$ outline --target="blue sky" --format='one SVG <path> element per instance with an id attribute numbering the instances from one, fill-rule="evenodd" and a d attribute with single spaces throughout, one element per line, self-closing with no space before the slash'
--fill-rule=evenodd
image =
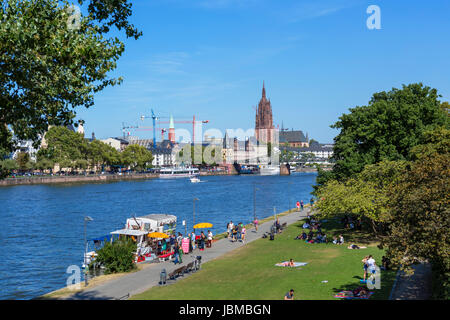
<path id="1" fill-rule="evenodd" d="M 168 117 L 171 113 L 176 120 L 186 120 L 195 114 L 196 118 L 211 121 L 204 129 L 249 129 L 254 127 L 256 106 L 261 96 L 262 82 L 265 81 L 267 95 L 271 99 L 275 125 L 302 130 L 321 142 L 331 142 L 338 132 L 329 126 L 337 121 L 339 116 L 357 105 L 366 105 L 373 93 L 419 81 L 438 89 L 444 102 L 450 100 L 450 1 L 417 1 L 397 0 L 393 1 L 333 0 L 314 1 L 230 0 L 133 0 L 132 23 L 145 33 L 139 40 L 125 39 L 126 51 L 119 61 L 115 75 L 124 77 L 123 85 L 107 88 L 96 96 L 95 105 L 88 109 L 78 109 L 78 118 L 86 120 L 85 129 L 88 136 L 94 131 L 97 138 L 122 135 L 122 124 L 151 126 L 151 120 L 140 121 L 141 114 L 149 115 L 152 107 L 158 116 Z M 366 25 L 368 5 L 378 5 L 381 10 L 381 30 L 369 30 Z M 130 132 L 142 138 L 152 138 L 152 132 Z M 190 125 L 176 124 L 175 126 L 190 129 Z"/>

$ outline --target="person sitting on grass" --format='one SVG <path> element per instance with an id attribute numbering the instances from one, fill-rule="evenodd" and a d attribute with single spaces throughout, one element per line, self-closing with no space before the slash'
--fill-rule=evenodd
<path id="1" fill-rule="evenodd" d="M 342 245 L 344 243 L 344 239 L 342 235 L 340 235 L 339 238 L 339 243 L 338 244 Z"/>
<path id="2" fill-rule="evenodd" d="M 322 241 L 322 235 L 319 233 L 318 233 L 315 240 L 315 243 L 321 243 Z"/>
<path id="3" fill-rule="evenodd" d="M 304 229 L 309 229 L 310 228 L 310 224 L 307 223 L 309 222 L 305 222 L 302 227 Z"/>
<path id="4" fill-rule="evenodd" d="M 284 300 L 294 300 L 294 290 L 292 289 L 287 293 L 286 294 L 284 298 Z"/>
<path id="5" fill-rule="evenodd" d="M 366 297 L 368 293 L 366 289 L 366 288 L 363 287 L 359 287 L 355 289 L 352 292 L 354 297 Z"/>

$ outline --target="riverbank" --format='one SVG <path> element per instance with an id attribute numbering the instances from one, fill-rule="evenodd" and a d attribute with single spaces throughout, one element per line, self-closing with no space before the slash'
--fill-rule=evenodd
<path id="1" fill-rule="evenodd" d="M 294 218 L 294 222 L 288 224 L 281 234 L 277 234 L 274 241 L 261 238 L 261 232 L 257 239 L 243 245 L 237 245 L 236 249 L 202 265 L 202 271 L 170 282 L 165 286 L 156 285 L 143 293 L 130 297 L 134 300 L 219 300 L 282 300 L 288 289 L 295 289 L 295 300 L 340 300 L 334 297 L 343 291 L 350 291 L 361 286 L 360 281 L 363 275 L 361 260 L 367 255 L 372 255 L 376 261 L 380 261 L 385 252 L 377 247 L 378 243 L 369 235 L 362 231 L 346 230 L 338 220 L 323 221 L 322 228 L 329 238 L 338 234 L 343 234 L 346 242 L 343 246 L 330 243 L 311 244 L 295 239 L 302 231 L 302 216 L 296 212 L 281 220 L 282 224 L 287 219 Z M 395 279 L 395 270 L 381 271 L 379 288 L 370 290 L 374 293 L 369 300 L 387 300 Z M 276 264 L 290 259 L 306 264 L 295 268 L 274 266 Z M 350 251 L 347 247 L 351 242 L 367 248 Z"/>
<path id="2" fill-rule="evenodd" d="M 348 250 L 346 246 L 339 246 L 331 244 L 309 244 L 294 239 L 301 229 L 301 219 L 305 218 L 310 208 L 306 208 L 303 212 L 294 211 L 281 213 L 277 215 L 281 223 L 286 223 L 287 227 L 281 235 L 276 235 L 275 240 L 261 239 L 262 234 L 269 231 L 274 221 L 273 215 L 261 221 L 257 233 L 253 227 L 248 228 L 246 244 L 239 242 L 234 243 L 225 238 L 213 243 L 213 247 L 202 252 L 196 250 L 192 253 L 183 256 L 183 266 L 195 260 L 198 254 L 202 256 L 202 271 L 187 275 L 183 279 L 169 281 L 169 286 L 159 286 L 160 271 L 165 268 L 168 274 L 181 266 L 168 262 L 151 264 L 143 270 L 129 274 L 125 274 L 111 280 L 99 281 L 98 285 L 70 293 L 66 288 L 41 297 L 43 299 L 120 299 L 126 297 L 133 299 L 167 299 L 171 300 L 186 299 L 202 300 L 207 299 L 280 299 L 292 286 L 299 294 L 301 299 L 335 299 L 334 295 L 343 290 L 349 290 L 358 286 L 361 275 L 360 257 L 370 253 L 380 262 L 383 251 L 378 249 L 375 242 L 356 242 L 368 246 L 363 250 Z M 395 279 L 395 271 L 382 272 L 382 288 L 375 293 L 372 299 L 387 299 Z M 276 268 L 274 264 L 292 258 L 296 261 L 307 262 L 307 266 L 292 269 Z M 339 233 L 344 231 L 336 227 L 336 223 L 331 222 L 326 228 L 326 232 Z M 355 234 L 355 238 L 362 240 L 361 234 Z M 258 290 L 254 290 L 254 285 L 258 285 Z M 346 239 L 352 239 L 349 234 Z M 262 276 L 264 281 L 259 281 Z"/>
<path id="3" fill-rule="evenodd" d="M 123 297 L 141 293 L 150 288 L 158 285 L 159 278 L 161 270 L 165 268 L 168 274 L 180 266 L 175 265 L 171 262 L 167 261 L 162 263 L 151 263 L 139 265 L 139 270 L 131 273 L 112 275 L 105 275 L 94 278 L 91 282 L 89 286 L 85 288 L 83 283 L 80 289 L 65 287 L 37 298 L 36 299 L 107 299 L 119 299 Z M 244 245 L 241 243 L 231 243 L 226 237 L 226 233 L 222 233 L 215 236 L 216 241 L 213 244 L 213 249 L 208 249 L 202 252 L 197 249 L 193 252 L 182 257 L 185 264 L 195 260 L 197 255 L 202 255 L 202 264 L 209 261 L 229 253 Z M 270 216 L 260 221 L 260 226 L 257 233 L 253 232 L 255 228 L 251 225 L 247 225 L 248 229 L 247 244 L 259 238 L 264 232 L 268 232 L 274 220 L 274 216 Z M 292 210 L 276 214 L 280 219 L 281 223 L 291 224 L 298 220 L 299 215 L 304 218 L 309 210 L 306 208 L 302 213 Z"/>
<path id="4" fill-rule="evenodd" d="M 5 179 L 0 181 L 0 186 L 30 185 L 43 184 L 62 184 L 71 183 L 90 182 L 94 183 L 101 182 L 110 182 L 128 180 L 136 180 L 151 179 L 158 178 L 160 174 L 153 174 L 148 173 L 144 174 L 126 174 L 120 175 L 116 174 L 94 175 L 83 176 L 85 175 L 67 176 L 46 176 L 42 177 L 34 176 L 30 177 L 10 178 Z"/>

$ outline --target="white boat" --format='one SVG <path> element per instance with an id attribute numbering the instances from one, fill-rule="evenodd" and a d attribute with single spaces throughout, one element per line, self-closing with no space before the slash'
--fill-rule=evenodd
<path id="1" fill-rule="evenodd" d="M 279 175 L 280 173 L 280 168 L 279 166 L 267 165 L 261 165 L 260 168 L 260 175 Z"/>
<path id="2" fill-rule="evenodd" d="M 202 181 L 196 176 L 190 178 L 191 183 L 198 183 Z"/>
<path id="3" fill-rule="evenodd" d="M 121 238 L 130 238 L 137 243 L 136 262 L 142 262 L 155 259 L 156 255 L 151 249 L 149 245 L 150 238 L 148 237 L 148 233 L 155 232 L 170 234 L 174 232 L 176 228 L 177 216 L 166 214 L 150 214 L 145 216 L 128 218 L 123 229 L 116 230 L 105 236 L 88 240 L 86 250 L 85 259 L 82 264 L 83 269 L 96 259 L 97 255 L 96 250 L 100 249 L 105 243 L 114 241 Z M 90 244 L 94 246 L 94 250 L 89 251 Z"/>
<path id="4" fill-rule="evenodd" d="M 199 175 L 199 170 L 198 168 L 188 167 L 175 167 L 173 168 L 164 168 L 160 170 L 160 178 L 164 179 L 173 178 L 184 178 L 188 177 L 189 178 Z"/>

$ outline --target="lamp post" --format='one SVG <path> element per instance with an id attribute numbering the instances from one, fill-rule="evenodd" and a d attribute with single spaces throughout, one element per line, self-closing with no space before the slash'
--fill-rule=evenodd
<path id="1" fill-rule="evenodd" d="M 256 190 L 260 190 L 257 188 L 256 187 L 255 183 L 253 186 L 254 191 L 253 189 L 253 208 L 254 218 L 254 222 L 256 219 Z"/>
<path id="2" fill-rule="evenodd" d="M 289 214 L 291 211 L 291 194 L 290 194 L 292 182 L 289 182 L 288 185 L 288 197 L 289 205 L 288 210 L 289 208 Z"/>
<path id="3" fill-rule="evenodd" d="M 87 247 L 87 238 L 86 234 L 87 222 L 92 221 L 94 220 L 89 216 L 85 216 L 84 219 L 84 236 L 85 244 L 84 257 L 85 275 L 85 286 L 89 285 L 88 284 L 88 281 L 87 276 L 88 268 L 86 263 Z"/>
<path id="4" fill-rule="evenodd" d="M 193 201 L 193 226 L 195 226 L 195 201 L 199 201 L 199 200 L 198 198 L 194 198 Z"/>

